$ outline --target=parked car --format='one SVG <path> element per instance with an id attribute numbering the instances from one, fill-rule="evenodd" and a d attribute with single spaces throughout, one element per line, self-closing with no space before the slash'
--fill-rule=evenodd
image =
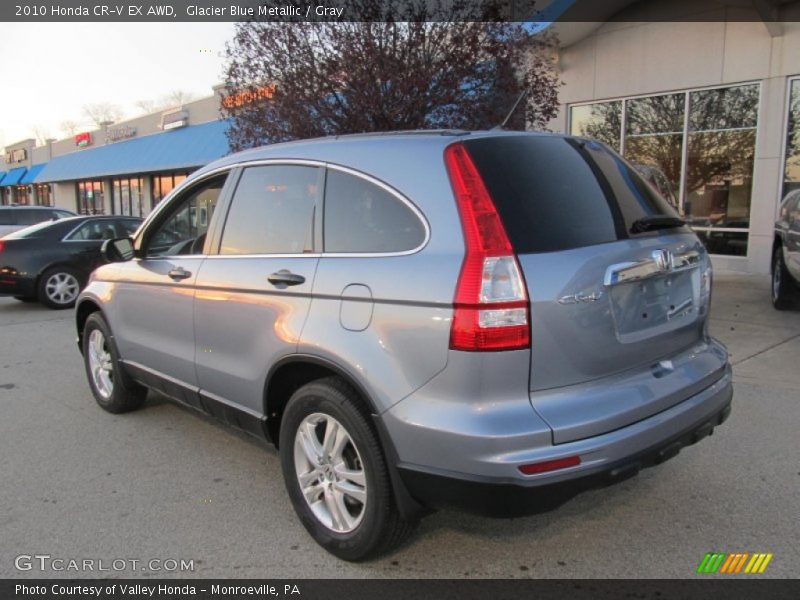
<path id="1" fill-rule="evenodd" d="M 76 216 L 76 213 L 64 209 L 40 206 L 0 206 L 0 238 L 10 233 L 38 223 L 72 216 Z"/>
<path id="2" fill-rule="evenodd" d="M 619 155 L 600 143 L 578 138 L 534 133 L 441 131 L 350 136 L 274 145 L 226 157 L 196 172 L 157 207 L 133 238 L 105 242 L 107 264 L 94 271 L 76 306 L 76 327 L 91 390 L 100 407 L 115 414 L 139 408 L 149 387 L 273 443 L 279 448 L 286 489 L 300 520 L 317 542 L 340 558 L 359 561 L 396 545 L 424 512 L 448 505 L 506 517 L 554 507 L 580 490 L 630 477 L 643 467 L 662 462 L 712 432 L 729 415 L 732 391 L 727 351 L 707 333 L 712 267 L 700 241 L 661 197 Z"/>
<path id="3" fill-rule="evenodd" d="M 789 192 L 782 202 L 779 213 L 779 218 L 775 224 L 775 232 L 771 268 L 772 277 L 771 296 L 773 306 L 779 310 L 795 307 L 800 299 L 800 189 Z"/>
<path id="4" fill-rule="evenodd" d="M 100 251 L 104 240 L 130 235 L 140 224 L 143 219 L 130 217 L 81 216 L 40 223 L 15 232 L 0 239 L 0 294 L 13 296 L 22 301 L 39 301 L 46 306 L 56 309 L 72 307 L 90 272 L 105 261 Z"/>

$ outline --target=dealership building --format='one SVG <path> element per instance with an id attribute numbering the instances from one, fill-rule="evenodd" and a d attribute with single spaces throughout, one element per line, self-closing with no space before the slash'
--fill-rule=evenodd
<path id="1" fill-rule="evenodd" d="M 558 62 L 564 84 L 558 96 L 562 105 L 558 118 L 550 125 L 553 130 L 599 138 L 642 167 L 642 172 L 675 204 L 706 243 L 718 271 L 765 273 L 769 271 L 773 242 L 773 228 L 781 198 L 800 183 L 800 3 L 787 0 L 667 2 L 614 0 L 594 3 L 592 13 L 598 22 L 565 22 L 554 25 L 560 40 Z"/>
<path id="2" fill-rule="evenodd" d="M 192 171 L 229 153 L 226 131 L 228 124 L 220 115 L 222 102 L 248 101 L 247 97 L 225 96 L 223 87 L 217 86 L 209 97 L 126 121 L 106 124 L 95 130 L 81 131 L 64 140 L 48 140 L 44 146 L 37 146 L 33 138 L 5 147 L 4 163 L 0 163 L 0 198 L 1 204 L 42 205 L 57 206 L 85 214 L 118 214 L 144 216 Z"/>
<path id="3" fill-rule="evenodd" d="M 611 0 L 587 3 L 559 0 L 567 8 L 565 19 L 575 18 L 570 10 L 590 5 L 592 21 L 557 22 L 553 26 L 559 37 L 558 65 L 564 85 L 559 92 L 561 108 L 550 129 L 600 139 L 625 155 L 675 205 L 707 245 L 718 271 L 768 273 L 773 245 L 773 226 L 783 194 L 800 186 L 800 76 L 800 2 L 793 0 L 698 0 L 690 3 L 653 0 Z M 220 106 L 225 102 L 248 102 L 269 96 L 269 88 L 255 96 L 229 97 L 217 86 L 212 96 L 179 107 L 85 132 L 37 148 L 31 139 L 5 148 L 5 163 L 0 165 L 0 199 L 1 203 L 49 204 L 85 213 L 145 215 L 191 171 L 229 152 Z"/>

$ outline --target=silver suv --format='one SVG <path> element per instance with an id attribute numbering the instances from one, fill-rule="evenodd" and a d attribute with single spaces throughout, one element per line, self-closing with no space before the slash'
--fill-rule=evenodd
<path id="1" fill-rule="evenodd" d="M 287 490 L 299 518 L 318 543 L 341 558 L 358 561 L 395 546 L 424 512 L 449 505 L 507 517 L 552 508 L 585 488 L 619 480 L 667 459 L 712 432 L 729 415 L 732 391 L 727 351 L 707 333 L 712 271 L 704 247 L 669 206 L 622 157 L 595 141 L 558 135 L 502 132 L 427 131 L 341 137 L 274 145 L 229 156 L 196 172 L 153 212 L 132 239 L 109 240 L 103 249 L 110 263 L 96 270 L 76 304 L 77 331 L 91 389 L 101 408 L 117 413 L 139 408 L 149 387 L 278 446 Z"/>

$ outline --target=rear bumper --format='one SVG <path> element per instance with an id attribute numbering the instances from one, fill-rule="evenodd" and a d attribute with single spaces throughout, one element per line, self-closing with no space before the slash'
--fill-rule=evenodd
<path id="1" fill-rule="evenodd" d="M 705 399 L 706 404 L 714 405 L 714 410 L 678 433 L 618 459 L 586 464 L 568 470 L 573 472 L 566 477 L 558 472 L 533 477 L 529 481 L 510 483 L 482 478 L 467 479 L 452 475 L 420 470 L 406 465 L 399 465 L 399 474 L 409 493 L 424 506 L 435 508 L 452 507 L 479 514 L 496 517 L 515 517 L 552 510 L 583 491 L 613 484 L 634 476 L 643 468 L 660 464 L 677 455 L 682 448 L 694 444 L 713 433 L 714 428 L 724 422 L 731 413 L 732 389 L 730 375 L 726 375 L 725 380 L 714 386 L 713 394 Z M 670 412 L 683 408 L 692 413 L 697 413 L 697 396 L 683 403 L 695 406 L 675 407 Z M 652 420 L 662 420 L 671 416 L 662 414 L 654 416 Z M 648 425 L 643 422 L 632 425 L 629 429 Z M 653 433 L 658 427 L 652 423 Z"/>
<path id="2" fill-rule="evenodd" d="M 33 296 L 36 294 L 35 285 L 35 281 L 27 278 L 21 278 L 15 275 L 10 275 L 0 272 L 0 295 L 27 296 Z"/>

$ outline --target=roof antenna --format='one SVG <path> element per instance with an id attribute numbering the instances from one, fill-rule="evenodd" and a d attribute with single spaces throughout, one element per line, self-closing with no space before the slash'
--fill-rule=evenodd
<path id="1" fill-rule="evenodd" d="M 507 123 L 510 119 L 516 110 L 521 101 L 525 98 L 528 92 L 528 89 L 523 89 L 513 106 L 505 118 L 502 123 L 492 128 L 492 130 L 500 130 L 504 129 Z"/>

